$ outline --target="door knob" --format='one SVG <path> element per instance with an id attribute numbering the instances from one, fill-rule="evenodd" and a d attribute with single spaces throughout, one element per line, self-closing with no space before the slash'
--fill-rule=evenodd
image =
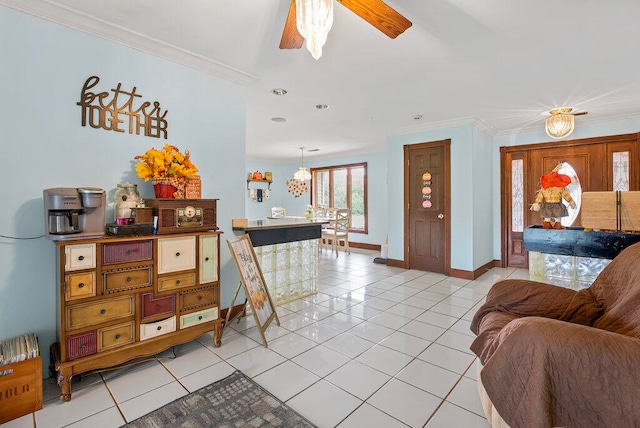
<path id="1" fill-rule="evenodd" d="M 438 216 L 439 219 L 443 219 L 444 218 L 444 214 L 440 213 Z"/>

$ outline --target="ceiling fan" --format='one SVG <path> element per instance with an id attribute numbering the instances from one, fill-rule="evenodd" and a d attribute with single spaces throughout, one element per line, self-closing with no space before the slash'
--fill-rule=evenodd
<path id="1" fill-rule="evenodd" d="M 333 22 L 333 0 L 292 0 L 280 44 L 280 49 L 299 49 L 307 39 L 307 47 L 316 60 L 322 55 L 322 47 Z M 381 0 L 335 0 L 344 6 L 385 34 L 389 37 L 394 39 L 412 26 L 411 22 Z"/>

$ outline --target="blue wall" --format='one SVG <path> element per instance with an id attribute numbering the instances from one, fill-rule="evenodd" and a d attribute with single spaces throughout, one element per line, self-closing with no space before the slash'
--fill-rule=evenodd
<path id="1" fill-rule="evenodd" d="M 201 170 L 203 198 L 219 198 L 218 223 L 224 233 L 221 248 L 221 303 L 226 308 L 239 280 L 224 238 L 232 235 L 231 218 L 244 217 L 245 191 L 245 88 L 225 80 L 0 6 L 0 55 L 3 64 L 0 68 L 0 115 L 3 119 L 0 135 L 3 151 L 3 174 L 7 181 L 1 188 L 0 235 L 25 238 L 44 235 L 42 190 L 46 188 L 91 186 L 105 189 L 111 205 L 116 185 L 122 182 L 137 183 L 143 197 L 153 197 L 152 186 L 136 177 L 133 157 L 167 141 L 191 152 L 193 161 Z M 49 346 L 55 341 L 57 287 L 54 243 L 43 238 L 26 240 L 1 238 L 0 243 L 0 340 L 34 331 L 38 334 L 46 372 Z M 167 111 L 169 140 L 133 135 L 81 126 L 81 109 L 77 104 L 85 80 L 92 75 L 100 76 L 99 89 L 109 90 L 120 83 L 126 91 L 135 86 L 143 100 L 158 101 Z M 111 207 L 106 214 L 108 219 L 113 218 Z"/>

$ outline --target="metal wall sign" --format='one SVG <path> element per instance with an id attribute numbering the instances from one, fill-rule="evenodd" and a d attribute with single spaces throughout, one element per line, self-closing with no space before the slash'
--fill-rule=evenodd
<path id="1" fill-rule="evenodd" d="M 158 101 L 141 101 L 142 95 L 138 94 L 135 86 L 129 91 L 122 89 L 121 83 L 109 91 L 93 92 L 94 88 L 99 84 L 100 78 L 96 76 L 92 76 L 85 81 L 82 90 L 80 100 L 77 104 L 82 108 L 82 116 L 81 125 L 86 126 L 87 124 L 93 128 L 101 128 L 105 130 L 140 135 L 157 138 L 168 138 L 167 128 L 168 124 L 166 120 L 167 110 L 162 110 Z"/>

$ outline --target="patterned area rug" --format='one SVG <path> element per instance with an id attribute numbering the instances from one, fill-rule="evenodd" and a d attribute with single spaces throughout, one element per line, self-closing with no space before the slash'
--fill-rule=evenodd
<path id="1" fill-rule="evenodd" d="M 233 374 L 199 390 L 178 399 L 169 404 L 127 424 L 126 427 L 144 428 L 175 427 L 189 428 L 204 427 L 233 428 L 244 427 L 266 427 L 275 426 L 284 428 L 295 427 L 316 427 L 242 373 L 236 370 Z"/>

